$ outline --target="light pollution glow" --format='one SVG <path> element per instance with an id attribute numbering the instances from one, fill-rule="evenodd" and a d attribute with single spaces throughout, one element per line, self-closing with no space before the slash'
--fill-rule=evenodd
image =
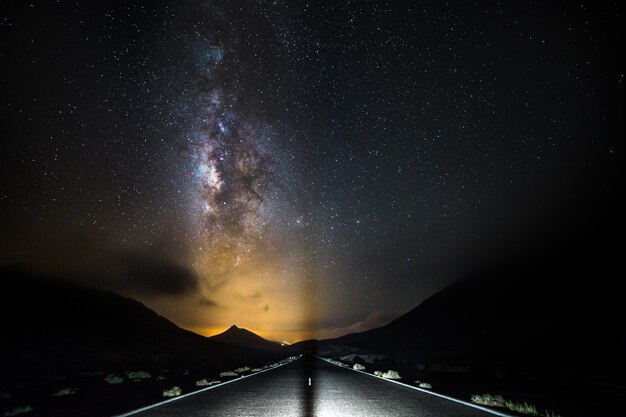
<path id="1" fill-rule="evenodd" d="M 194 303 L 192 308 L 171 305 L 172 319 L 189 329 L 205 335 L 217 333 L 233 324 L 244 327 L 279 341 L 292 342 L 317 335 L 302 328 L 312 327 L 314 296 L 302 247 L 297 242 L 300 224 L 288 220 L 300 217 L 288 196 L 292 167 L 284 166 L 285 161 L 274 143 L 278 140 L 276 132 L 262 119 L 236 111 L 237 99 L 229 87 L 213 82 L 220 72 L 225 53 L 220 46 L 201 46 L 197 55 L 197 80 L 203 85 L 213 85 L 211 89 L 190 89 L 181 106 L 190 125 L 185 135 L 190 153 L 189 209 L 193 220 L 189 234 L 194 237 L 195 246 L 189 260 L 200 280 L 201 307 Z"/>

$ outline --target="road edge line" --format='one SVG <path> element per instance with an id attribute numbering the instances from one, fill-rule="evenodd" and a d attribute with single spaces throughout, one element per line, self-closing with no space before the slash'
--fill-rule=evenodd
<path id="1" fill-rule="evenodd" d="M 300 359 L 300 358 L 281 364 L 275 367 L 270 368 L 257 372 L 236 378 L 217 384 L 204 388 L 163 401 L 120 414 L 115 415 L 112 417 L 125 417 L 133 415 L 176 401 L 219 387 L 251 377 L 270 371 L 274 370 Z"/>
<path id="2" fill-rule="evenodd" d="M 449 396 L 424 389 L 418 387 L 394 380 L 380 377 L 364 371 L 356 370 L 351 367 L 345 366 L 341 366 L 324 358 L 316 356 L 317 358 L 340 368 L 350 370 L 354 372 L 358 372 L 376 379 L 397 384 L 421 392 L 467 406 L 476 409 L 487 412 L 494 415 L 502 417 L 517 417 L 511 414 L 508 414 L 491 409 L 472 403 Z"/>

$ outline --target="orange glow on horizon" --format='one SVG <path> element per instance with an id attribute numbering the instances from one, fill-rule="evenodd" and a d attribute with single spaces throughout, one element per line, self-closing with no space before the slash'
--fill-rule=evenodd
<path id="1" fill-rule="evenodd" d="M 176 309 L 177 313 L 173 319 L 187 329 L 207 337 L 222 333 L 233 325 L 246 329 L 270 341 L 292 344 L 296 342 L 317 337 L 315 331 L 307 331 L 316 320 L 315 310 L 312 306 L 312 301 L 317 297 L 311 287 L 310 280 L 303 279 L 301 268 L 288 258 L 262 248 L 256 252 L 240 255 L 237 248 L 229 250 L 223 248 L 205 253 L 199 253 L 194 262 L 197 273 L 203 284 L 203 297 L 212 303 L 209 307 L 199 308 L 193 304 L 188 304 L 184 313 L 180 306 L 172 306 L 172 310 Z"/>
<path id="2" fill-rule="evenodd" d="M 312 338 L 310 337 L 306 337 L 307 332 L 301 331 L 294 331 L 293 333 L 299 334 L 301 336 L 285 336 L 285 332 L 273 331 L 255 330 L 255 329 L 237 325 L 239 328 L 247 330 L 265 339 L 270 341 L 288 344 L 290 345 L 305 340 Z M 231 327 L 229 326 L 224 327 L 220 326 L 217 327 L 186 328 L 188 330 L 206 337 L 214 336 L 223 333 Z"/>

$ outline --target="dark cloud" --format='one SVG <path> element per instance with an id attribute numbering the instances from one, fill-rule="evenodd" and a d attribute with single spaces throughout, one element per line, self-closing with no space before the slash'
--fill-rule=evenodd
<path id="1" fill-rule="evenodd" d="M 214 301 L 206 297 L 202 296 L 198 301 L 198 305 L 199 305 L 206 308 L 218 307 L 218 304 Z"/>
<path id="2" fill-rule="evenodd" d="M 172 260 L 160 258 L 148 252 L 120 252 L 114 259 L 117 268 L 120 273 L 111 277 L 122 284 L 124 289 L 130 292 L 146 295 L 183 295 L 198 290 L 198 277 L 194 272 Z"/>
<path id="3" fill-rule="evenodd" d="M 136 297 L 179 296 L 200 292 L 199 279 L 195 272 L 182 264 L 180 255 L 172 248 L 165 246 L 154 246 L 149 249 L 133 249 L 117 246 L 105 237 L 95 234 L 89 234 L 68 228 L 51 228 L 20 225 L 13 232 L 19 237 L 10 240 L 0 239 L 1 256 L 0 263 L 17 265 L 24 270 L 67 278 L 89 286 L 111 290 Z"/>

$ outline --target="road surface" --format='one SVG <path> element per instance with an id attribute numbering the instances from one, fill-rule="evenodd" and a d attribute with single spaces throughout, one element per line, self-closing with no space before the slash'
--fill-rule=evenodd
<path id="1" fill-rule="evenodd" d="M 306 357 L 270 371 L 194 395 L 134 414 L 138 417 L 200 417 L 209 416 L 232 417 L 265 416 L 342 417 L 347 416 L 406 417 L 485 417 L 494 415 L 484 411 L 472 408 L 408 388 L 333 365 L 319 359 Z"/>

